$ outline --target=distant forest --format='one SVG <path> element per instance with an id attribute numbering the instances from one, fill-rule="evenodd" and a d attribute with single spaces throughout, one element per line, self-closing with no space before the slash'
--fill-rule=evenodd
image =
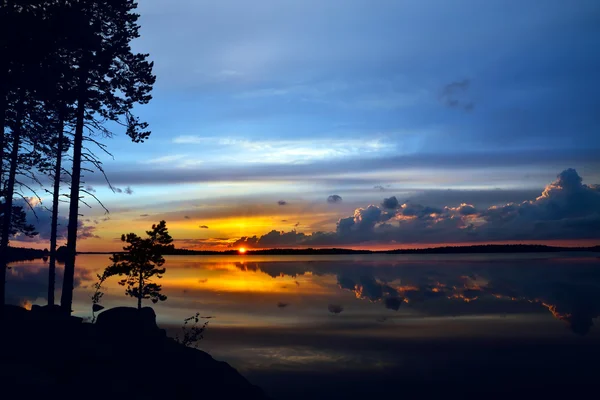
<path id="1" fill-rule="evenodd" d="M 380 251 L 347 249 L 343 248 L 326 248 L 316 249 L 312 248 L 298 249 L 287 248 L 275 249 L 247 250 L 246 255 L 325 255 L 348 254 L 484 254 L 503 253 L 507 254 L 522 253 L 545 253 L 568 252 L 600 252 L 600 246 L 586 247 L 563 247 L 540 245 L 533 245 L 519 244 L 517 245 L 483 245 L 461 246 L 450 246 L 414 249 L 401 249 Z M 8 253 L 9 261 L 20 261 L 38 259 L 48 256 L 48 251 L 35 249 L 10 247 Z M 162 255 L 236 255 L 240 253 L 236 250 L 214 251 L 203 251 L 173 248 Z M 57 260 L 62 261 L 61 255 L 66 254 L 66 248 L 62 247 L 57 250 Z M 77 254 L 115 254 L 112 252 L 81 252 Z"/>

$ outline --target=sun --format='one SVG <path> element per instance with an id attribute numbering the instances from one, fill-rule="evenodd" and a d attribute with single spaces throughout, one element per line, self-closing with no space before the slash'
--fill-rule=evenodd
<path id="1" fill-rule="evenodd" d="M 246 253 L 246 249 L 243 247 L 242 247 L 238 249 L 238 251 L 241 255 L 242 254 Z"/>

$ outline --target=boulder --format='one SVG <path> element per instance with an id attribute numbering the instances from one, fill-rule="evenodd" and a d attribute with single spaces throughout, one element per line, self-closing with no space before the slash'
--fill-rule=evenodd
<path id="1" fill-rule="evenodd" d="M 108 309 L 99 314 L 96 321 L 96 325 L 99 331 L 109 336 L 128 337 L 155 336 L 157 335 L 161 336 L 165 336 L 165 331 L 159 328 L 156 323 L 156 315 L 153 309 L 149 307 L 145 307 L 141 309 L 130 307 L 117 307 Z"/>

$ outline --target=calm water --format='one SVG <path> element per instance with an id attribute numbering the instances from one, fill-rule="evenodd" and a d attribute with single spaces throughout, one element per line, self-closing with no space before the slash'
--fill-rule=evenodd
<path id="1" fill-rule="evenodd" d="M 533 386 L 553 379 L 585 386 L 587 376 L 598 373 L 600 327 L 594 326 L 600 313 L 600 260 L 596 254 L 566 254 L 411 256 L 402 255 L 320 256 L 172 256 L 167 259 L 167 272 L 161 283 L 168 300 L 154 307 L 160 324 L 174 334 L 179 330 L 183 319 L 196 313 L 213 317 L 200 348 L 231 364 L 270 393 L 280 398 L 325 397 L 348 395 L 365 396 L 387 394 L 397 382 L 416 390 L 429 383 L 457 384 L 469 376 L 470 385 L 498 381 L 491 379 L 513 371 Z M 48 264 L 40 261 L 16 263 L 9 272 L 7 288 L 10 302 L 22 304 L 44 304 Z M 75 315 L 90 317 L 92 287 L 96 275 L 110 262 L 104 255 L 78 255 Z M 124 295 L 115 278 L 108 286 L 102 304 L 107 307 L 136 304 L 135 300 Z"/>

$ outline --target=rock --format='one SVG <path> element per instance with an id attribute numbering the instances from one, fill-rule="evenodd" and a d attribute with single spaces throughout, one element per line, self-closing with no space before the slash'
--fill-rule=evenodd
<path id="1" fill-rule="evenodd" d="M 156 315 L 153 309 L 149 307 L 145 307 L 141 309 L 130 307 L 116 307 L 104 311 L 98 315 L 96 323 L 97 328 L 103 333 L 111 336 L 128 337 L 153 336 L 157 335 L 164 336 L 164 331 L 159 328 L 156 323 Z"/>
<path id="2" fill-rule="evenodd" d="M 216 361 L 207 353 L 181 345 L 171 338 L 164 337 L 164 331 L 157 326 L 155 312 L 150 308 L 138 309 L 125 307 L 109 309 L 99 314 L 96 324 L 82 323 L 78 324 L 60 323 L 49 319 L 43 322 L 39 319 L 52 314 L 54 310 L 45 310 L 41 307 L 32 312 L 14 306 L 5 308 L 14 318 L 0 323 L 0 393 L 25 398 L 42 398 L 54 393 L 64 400 L 85 398 L 89 400 L 120 399 L 142 399 L 146 400 L 189 399 L 200 396 L 219 398 L 242 398 L 246 400 L 264 400 L 269 399 L 262 390 L 250 383 L 227 363 Z"/>

